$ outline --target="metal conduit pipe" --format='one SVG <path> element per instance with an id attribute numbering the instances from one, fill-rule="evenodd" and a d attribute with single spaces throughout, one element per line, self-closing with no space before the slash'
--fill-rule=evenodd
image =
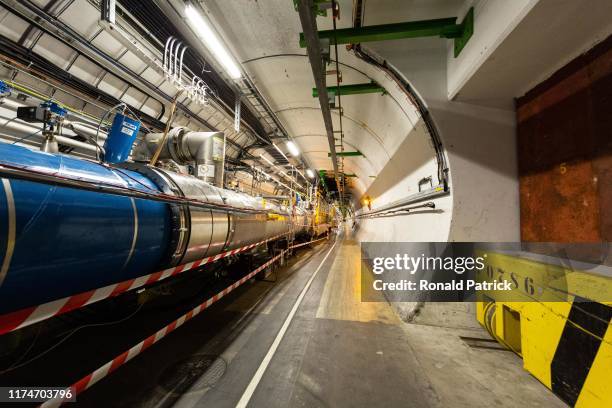
<path id="1" fill-rule="evenodd" d="M 10 121 L 2 126 L 0 130 L 4 130 L 5 129 L 17 133 L 18 137 L 16 142 L 20 141 L 19 136 L 24 140 L 29 139 L 36 139 L 43 140 L 43 135 L 39 132 L 40 128 L 33 126 L 13 121 Z M 54 135 L 57 142 L 64 145 L 96 153 L 97 148 L 94 145 L 79 141 L 66 136 Z"/>
<path id="2" fill-rule="evenodd" d="M 374 214 L 363 214 L 354 216 L 357 219 L 361 219 L 374 218 L 388 216 L 400 213 L 408 213 L 411 211 L 416 209 L 427 208 L 436 209 L 435 203 L 431 202 L 428 202 L 423 204 L 414 206 L 407 207 L 403 207 L 393 210 L 386 211 L 382 212 L 378 212 Z"/>
<path id="3" fill-rule="evenodd" d="M 166 160 L 170 159 L 181 165 L 194 164 L 195 176 L 218 187 L 222 187 L 224 167 L 224 150 L 225 139 L 222 132 L 195 132 L 183 127 L 175 127 L 169 132 L 165 143 L 160 153 L 159 159 Z M 163 133 L 150 133 L 145 136 L 144 141 L 134 149 L 134 159 L 140 161 L 148 161 L 157 148 L 163 137 Z"/>
<path id="4" fill-rule="evenodd" d="M 64 127 L 68 128 L 77 134 L 84 135 L 95 138 L 97 129 L 96 125 L 88 123 L 75 121 L 71 120 L 64 120 Z M 20 107 L 24 107 L 29 105 L 20 103 L 11 99 L 4 98 L 0 103 L 0 107 L 4 107 L 14 109 L 15 111 Z M 98 135 L 99 139 L 105 140 L 107 137 L 107 133 L 102 130 L 101 129 Z M 79 117 L 70 111 L 69 116 L 74 116 Z"/>
<path id="5" fill-rule="evenodd" d="M 267 200 L 287 200 L 291 199 L 291 197 L 287 195 L 261 195 L 260 197 Z"/>
<path id="6" fill-rule="evenodd" d="M 449 191 L 444 189 L 443 185 L 439 185 L 427 190 L 425 190 L 402 199 L 395 201 L 369 212 L 365 213 L 361 212 L 356 214 L 356 218 L 363 218 L 366 216 L 370 216 L 390 211 L 396 209 L 400 209 L 411 204 L 442 196 L 449 194 Z"/>
<path id="7" fill-rule="evenodd" d="M 96 139 L 96 133 L 97 129 L 91 127 L 91 126 L 81 123 L 77 122 L 65 121 L 63 126 L 67 127 L 75 133 L 79 135 L 83 135 L 92 138 Z M 98 139 L 102 140 L 106 140 L 108 134 L 101 129 L 97 135 Z"/>

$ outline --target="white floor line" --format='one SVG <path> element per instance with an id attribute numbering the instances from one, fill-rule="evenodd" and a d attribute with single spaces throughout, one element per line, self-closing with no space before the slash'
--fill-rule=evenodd
<path id="1" fill-rule="evenodd" d="M 264 358 L 236 406 L 236 408 L 245 408 L 249 402 L 252 396 L 271 361 L 291 322 L 308 290 L 319 271 L 334 248 L 337 242 L 336 240 L 308 281 L 297 299 L 290 312 Z"/>

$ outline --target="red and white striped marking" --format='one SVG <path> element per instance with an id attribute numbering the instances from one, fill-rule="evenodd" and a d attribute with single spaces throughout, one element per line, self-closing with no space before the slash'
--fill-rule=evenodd
<path id="1" fill-rule="evenodd" d="M 189 270 L 193 269 L 248 250 L 262 244 L 280 238 L 288 233 L 284 233 L 246 246 L 167 269 L 139 277 L 67 297 L 55 300 L 36 306 L 26 308 L 0 316 L 0 335 L 25 327 L 49 318 L 57 316 L 104 299 L 117 296 L 131 290 L 150 285 L 154 283 Z"/>
<path id="2" fill-rule="evenodd" d="M 130 348 L 84 377 L 66 389 L 72 388 L 74 395 L 80 394 L 130 360 L 157 342 L 189 320 L 227 295 L 270 265 L 282 257 L 285 251 L 283 251 L 250 273 L 197 306 L 188 312 L 140 342 Z M 44 408 L 57 407 L 62 405 L 64 400 L 59 398 L 46 401 L 40 406 Z"/>
<path id="3" fill-rule="evenodd" d="M 290 246 L 289 249 L 293 249 L 297 248 L 314 243 L 320 241 L 328 239 L 328 236 L 325 236 L 325 237 L 311 241 L 303 243 Z"/>
<path id="4" fill-rule="evenodd" d="M 86 390 L 102 379 L 114 372 L 115 370 L 135 357 L 195 316 L 230 293 L 260 272 L 278 260 L 285 254 L 286 250 L 280 253 L 242 278 L 192 309 L 145 339 L 125 351 L 65 389 L 71 389 L 75 396 Z M 53 408 L 61 406 L 65 401 L 60 398 L 49 400 L 39 406 L 42 408 Z M 319 239 L 300 244 L 294 245 L 288 248 L 292 249 L 317 242 L 328 238 L 329 237 Z"/>

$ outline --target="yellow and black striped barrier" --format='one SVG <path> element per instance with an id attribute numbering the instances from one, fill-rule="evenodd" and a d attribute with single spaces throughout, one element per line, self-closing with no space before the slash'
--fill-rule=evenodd
<path id="1" fill-rule="evenodd" d="M 597 407 L 612 407 L 612 332 L 610 325 L 612 314 L 612 279 L 593 271 L 575 270 L 569 266 L 487 251 L 486 268 L 479 272 L 479 279 L 486 280 L 499 279 L 512 281 L 513 290 L 508 292 L 480 292 L 477 307 L 477 319 L 498 341 L 522 357 L 524 368 L 571 406 L 592 408 Z"/>

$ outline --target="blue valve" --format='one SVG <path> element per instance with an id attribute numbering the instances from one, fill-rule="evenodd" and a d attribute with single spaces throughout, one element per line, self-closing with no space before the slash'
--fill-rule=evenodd
<path id="1" fill-rule="evenodd" d="M 40 107 L 48 109 L 50 112 L 60 117 L 64 118 L 67 114 L 67 109 L 63 107 L 57 103 L 53 101 L 48 101 L 41 104 Z"/>
<path id="2" fill-rule="evenodd" d="M 3 81 L 0 80 L 0 97 L 3 96 L 7 96 L 11 94 L 12 90 L 12 88 L 7 84 Z"/>

